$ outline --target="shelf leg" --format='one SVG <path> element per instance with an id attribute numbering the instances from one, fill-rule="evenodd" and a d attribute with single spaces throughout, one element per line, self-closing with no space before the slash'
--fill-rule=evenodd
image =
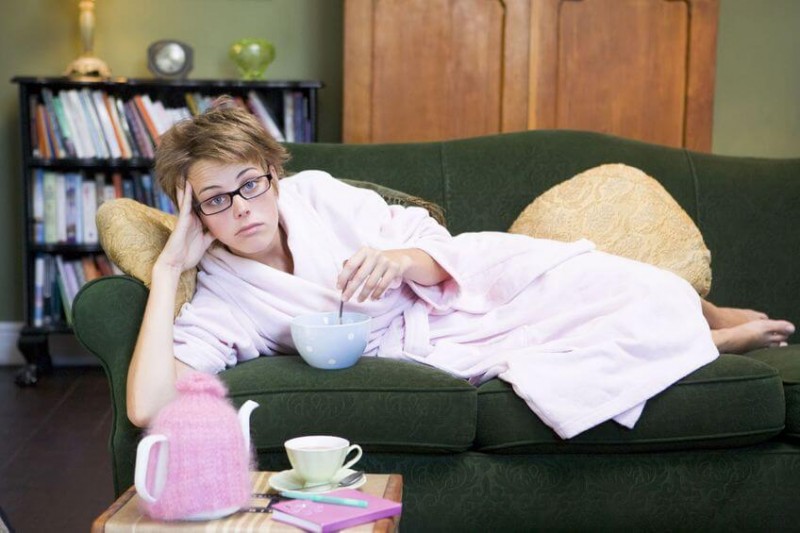
<path id="1" fill-rule="evenodd" d="M 15 383 L 21 387 L 35 386 L 41 376 L 52 372 L 52 362 L 49 351 L 48 342 L 48 335 L 43 333 L 34 333 L 23 329 L 20 334 L 17 345 L 19 349 L 26 361 L 25 366 L 15 375 Z"/>

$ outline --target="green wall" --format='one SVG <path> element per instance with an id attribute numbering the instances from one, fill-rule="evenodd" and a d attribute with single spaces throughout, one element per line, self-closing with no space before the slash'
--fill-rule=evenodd
<path id="1" fill-rule="evenodd" d="M 268 38 L 276 45 L 277 59 L 266 72 L 269 79 L 321 79 L 327 86 L 320 93 L 320 136 L 323 141 L 337 142 L 341 139 L 342 61 L 342 0 L 96 0 L 95 53 L 110 65 L 115 76 L 150 77 L 146 67 L 146 47 L 154 40 L 173 37 L 189 43 L 195 50 L 194 78 L 233 78 L 238 74 L 226 55 L 229 44 L 240 37 L 253 36 Z M 800 65 L 797 58 L 800 2 L 794 0 L 721 0 L 715 111 L 714 153 L 775 157 L 800 155 Z M 0 311 L 0 322 L 22 320 L 20 167 L 16 86 L 7 81 L 15 75 L 57 76 L 80 53 L 77 0 L 25 0 L 25 10 L 18 1 L 0 0 L 0 208 Z"/>
<path id="2" fill-rule="evenodd" d="M 800 0 L 721 0 L 719 24 L 713 142 L 713 152 L 728 155 L 750 155 L 772 157 L 800 156 Z"/>
<path id="3" fill-rule="evenodd" d="M 337 143 L 341 138 L 342 46 L 342 0 L 96 0 L 95 54 L 107 62 L 114 76 L 149 77 L 145 51 L 151 42 L 165 38 L 175 38 L 187 43 L 194 48 L 194 67 L 190 78 L 237 78 L 237 70 L 227 56 L 228 46 L 237 39 L 250 36 L 267 38 L 276 46 L 276 59 L 266 72 L 267 79 L 319 79 L 326 85 L 319 95 L 320 140 Z M 18 1 L 0 0 L 0 208 L 0 295 L 0 321 L 22 321 L 21 216 L 21 184 L 18 131 L 17 86 L 8 82 L 15 75 L 58 76 L 81 51 L 78 24 L 78 0 L 25 0 L 24 10 Z"/>

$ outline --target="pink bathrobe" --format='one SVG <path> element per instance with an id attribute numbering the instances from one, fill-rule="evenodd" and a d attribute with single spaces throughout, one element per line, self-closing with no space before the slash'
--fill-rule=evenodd
<path id="1" fill-rule="evenodd" d="M 296 315 L 338 309 L 339 293 L 334 286 L 343 262 L 365 244 L 378 249 L 417 248 L 429 253 L 453 278 L 431 288 L 412 283 L 394 284 L 379 301 L 347 302 L 344 309 L 368 314 L 374 318 L 366 355 L 426 363 L 476 384 L 497 377 L 509 383 L 528 406 L 563 438 L 569 438 L 611 418 L 630 428 L 638 419 L 647 399 L 718 356 L 696 292 L 681 278 L 655 267 L 595 251 L 591 241 L 564 243 L 496 232 L 468 233 L 453 237 L 422 209 L 387 205 L 376 193 L 346 185 L 321 171 L 306 171 L 280 181 L 279 214 L 294 261 L 294 276 L 234 255 L 217 245 L 201 260 L 196 294 L 175 320 L 175 357 L 197 369 L 214 373 L 260 355 L 295 354 L 289 323 Z"/>

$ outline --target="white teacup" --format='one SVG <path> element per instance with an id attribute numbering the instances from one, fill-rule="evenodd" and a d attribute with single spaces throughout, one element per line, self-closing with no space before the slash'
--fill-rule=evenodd
<path id="1" fill-rule="evenodd" d="M 329 481 L 342 469 L 350 468 L 362 457 L 362 448 L 356 444 L 351 445 L 349 441 L 343 438 L 334 436 L 305 436 L 287 440 L 284 444 L 288 457 L 296 475 L 303 480 L 306 485 L 325 483 Z M 345 463 L 345 459 L 355 450 L 356 456 Z"/>

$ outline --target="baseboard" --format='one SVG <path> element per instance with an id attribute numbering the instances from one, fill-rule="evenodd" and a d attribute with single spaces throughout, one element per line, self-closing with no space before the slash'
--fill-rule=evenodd
<path id="1" fill-rule="evenodd" d="M 53 364 L 57 366 L 92 366 L 99 365 L 98 359 L 80 345 L 72 334 L 49 335 L 49 348 Z M 17 346 L 18 335 L 24 324 L 16 322 L 0 322 L 0 366 L 17 366 L 26 363 Z"/>
<path id="2" fill-rule="evenodd" d="M 8 322 L 0 322 L 0 366 L 15 366 L 24 364 L 24 359 L 17 348 L 17 343 L 19 332 L 22 327 L 22 323 Z"/>

